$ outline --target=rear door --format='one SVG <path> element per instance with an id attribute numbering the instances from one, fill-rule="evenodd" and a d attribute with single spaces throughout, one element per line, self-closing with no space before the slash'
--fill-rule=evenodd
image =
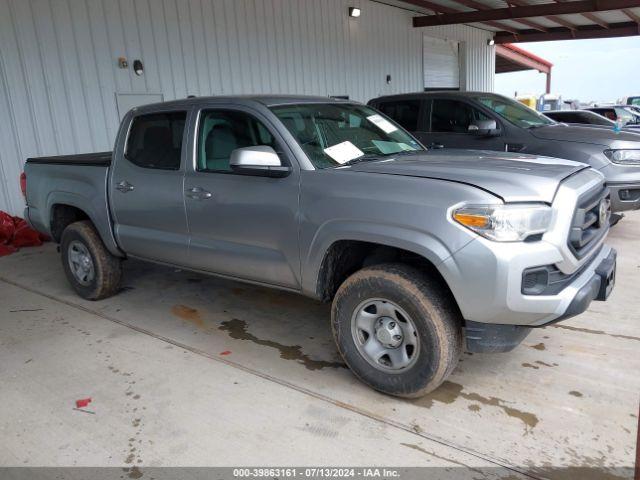
<path id="1" fill-rule="evenodd" d="M 299 169 L 285 143 L 267 119 L 254 109 L 236 106 L 214 106 L 200 111 L 196 122 L 197 132 L 190 136 L 193 146 L 194 154 L 186 174 L 184 190 L 188 221 L 191 235 L 187 265 L 197 269 L 263 283 L 298 289 L 300 266 L 298 242 Z M 229 166 L 231 154 L 235 149 L 259 145 L 270 146 L 277 152 L 283 163 L 293 167 L 291 174 L 283 179 L 235 174 Z"/>
<path id="2" fill-rule="evenodd" d="M 375 104 L 376 108 L 408 131 L 417 136 L 419 133 L 424 132 L 424 108 L 423 110 L 424 101 L 417 99 L 404 99 L 402 100 L 396 100 L 382 101 Z"/>
<path id="3" fill-rule="evenodd" d="M 499 127 L 500 123 L 497 118 L 491 117 L 467 101 L 450 98 L 433 98 L 429 107 L 428 132 L 418 137 L 422 143 L 431 148 L 455 148 L 489 150 L 504 150 L 504 139 L 499 136 L 485 136 L 473 134 L 469 131 L 469 127 L 475 120 L 487 120 L 494 119 Z"/>
<path id="4" fill-rule="evenodd" d="M 139 114 L 133 117 L 125 143 L 117 145 L 118 154 L 110 174 L 109 197 L 111 203 L 115 234 L 120 246 L 129 255 L 175 264 L 182 264 L 187 260 L 188 236 L 183 194 L 186 134 L 185 127 L 188 111 L 183 109 Z"/>

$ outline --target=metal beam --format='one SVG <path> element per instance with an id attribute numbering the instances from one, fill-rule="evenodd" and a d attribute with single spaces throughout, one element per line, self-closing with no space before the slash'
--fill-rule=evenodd
<path id="1" fill-rule="evenodd" d="M 594 25 L 580 26 L 575 30 L 569 31 L 558 28 L 551 29 L 547 33 L 533 31 L 523 32 L 519 32 L 516 36 L 507 32 L 497 32 L 494 38 L 496 44 L 527 42 L 581 39 L 592 39 L 631 36 L 640 35 L 640 25 L 634 22 L 608 24 L 610 28 L 606 29 Z"/>
<path id="2" fill-rule="evenodd" d="M 414 27 L 421 27 L 457 24 L 524 18 L 552 15 L 591 13 L 601 11 L 618 10 L 640 6 L 640 0 L 576 0 L 564 3 L 541 4 L 467 12 L 449 13 L 428 16 L 414 17 L 413 22 Z"/>
<path id="3" fill-rule="evenodd" d="M 572 24 L 572 23 L 554 15 L 548 15 L 543 17 L 559 25 L 563 26 L 572 30 L 576 29 L 576 25 Z M 518 0 L 508 0 L 508 4 L 518 6 L 526 6 L 530 4 L 525 1 Z"/>
<path id="4" fill-rule="evenodd" d="M 402 0 L 406 3 L 419 7 L 430 10 L 437 14 L 450 13 L 458 13 L 463 11 L 457 9 L 434 3 L 428 0 Z M 498 22 L 486 21 L 488 22 L 481 22 L 500 31 L 506 31 L 515 34 L 519 33 L 519 30 Z"/>
<path id="5" fill-rule="evenodd" d="M 599 25 L 604 28 L 609 28 L 609 24 L 594 14 L 590 13 L 583 13 L 580 15 L 589 20 L 595 24 Z M 564 3 L 568 0 L 554 0 L 555 2 L 560 3 Z"/>
<path id="6" fill-rule="evenodd" d="M 473 8 L 477 10 L 490 10 L 492 7 L 474 0 L 454 0 L 455 2 L 468 7 Z M 517 22 L 521 24 L 529 27 L 539 31 L 546 32 L 547 28 L 539 24 L 525 19 L 517 20 Z"/>
<path id="7" fill-rule="evenodd" d="M 622 11 L 628 18 L 637 23 L 640 24 L 640 16 L 639 16 L 632 11 L 628 9 L 623 9 Z"/>

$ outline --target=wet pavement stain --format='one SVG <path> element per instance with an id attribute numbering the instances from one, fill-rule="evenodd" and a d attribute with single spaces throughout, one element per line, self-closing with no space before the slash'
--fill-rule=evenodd
<path id="1" fill-rule="evenodd" d="M 526 363 L 522 363 L 522 367 L 536 369 L 536 370 L 540 368 L 539 367 L 535 365 L 528 363 L 524 362 Z"/>
<path id="2" fill-rule="evenodd" d="M 288 360 L 294 360 L 303 365 L 310 370 L 317 370 L 329 367 L 332 368 L 346 368 L 345 364 L 341 362 L 334 362 L 312 359 L 307 355 L 302 352 L 301 346 L 297 345 L 284 345 L 274 341 L 261 339 L 252 334 L 247 331 L 247 325 L 245 321 L 237 319 L 222 322 L 219 329 L 228 333 L 231 338 L 250 341 L 260 345 L 276 349 L 280 352 L 280 358 Z"/>
<path id="3" fill-rule="evenodd" d="M 524 423 L 525 427 L 525 435 L 539 423 L 539 419 L 535 414 L 517 409 L 509 406 L 505 400 L 495 397 L 485 397 L 473 392 L 464 394 L 462 385 L 449 381 L 445 381 L 440 387 L 430 394 L 412 402 L 420 406 L 431 408 L 435 402 L 450 404 L 454 403 L 458 398 L 462 398 L 487 406 L 492 406 L 500 408 L 509 416 L 517 419 Z"/>
<path id="4" fill-rule="evenodd" d="M 132 479 L 138 479 L 142 477 L 143 473 L 141 469 L 137 466 L 134 466 L 129 469 L 128 477 Z"/>
<path id="5" fill-rule="evenodd" d="M 625 339 L 629 340 L 640 341 L 640 337 L 618 334 L 614 334 L 606 332 L 602 330 L 595 330 L 584 328 L 577 327 L 573 327 L 568 325 L 553 325 L 554 328 L 558 328 L 585 333 L 588 333 L 598 335 L 603 335 L 615 338 Z"/>
<path id="6" fill-rule="evenodd" d="M 468 406 L 468 410 L 472 411 L 473 412 L 478 412 L 481 410 L 481 406 L 477 404 L 472 404 Z"/>
<path id="7" fill-rule="evenodd" d="M 547 350 L 546 349 L 546 347 L 544 343 L 539 343 L 535 345 L 530 345 L 530 349 L 531 348 L 541 351 Z"/>
<path id="8" fill-rule="evenodd" d="M 201 316 L 198 310 L 188 306 L 179 304 L 181 305 L 174 305 L 171 310 L 172 313 L 183 320 L 194 324 L 200 328 L 204 328 L 204 321 Z"/>
<path id="9" fill-rule="evenodd" d="M 570 391 L 569 394 L 576 397 L 583 397 L 583 394 L 581 392 L 577 391 Z"/>

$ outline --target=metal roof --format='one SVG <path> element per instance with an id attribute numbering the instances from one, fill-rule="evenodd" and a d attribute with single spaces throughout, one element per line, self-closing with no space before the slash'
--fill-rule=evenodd
<path id="1" fill-rule="evenodd" d="M 640 35 L 640 0 L 403 0 L 404 4 L 408 5 L 419 14 L 412 20 L 415 28 L 442 25 L 464 24 L 495 32 L 495 40 L 496 44 L 523 42 L 615 37 Z"/>

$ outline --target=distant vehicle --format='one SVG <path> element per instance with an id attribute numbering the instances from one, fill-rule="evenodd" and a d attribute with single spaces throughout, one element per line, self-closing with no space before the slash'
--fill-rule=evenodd
<path id="1" fill-rule="evenodd" d="M 628 105 L 627 108 L 634 111 L 639 114 L 640 114 L 640 105 Z"/>
<path id="2" fill-rule="evenodd" d="M 637 95 L 633 96 L 625 97 L 620 103 L 627 105 L 631 105 L 640 106 L 640 95 Z"/>
<path id="3" fill-rule="evenodd" d="M 562 99 L 561 95 L 547 93 L 541 96 L 538 104 L 539 106 L 538 110 L 544 113 L 548 111 L 554 111 L 568 109 L 570 108 Z"/>
<path id="4" fill-rule="evenodd" d="M 610 223 L 610 193 L 603 176 L 583 163 L 502 152 L 428 152 L 410 134 L 369 107 L 352 102 L 318 97 L 280 96 L 194 98 L 134 108 L 123 119 L 113 152 L 28 159 L 25 169 L 26 219 L 61 244 L 63 267 L 69 281 L 82 298 L 96 300 L 119 292 L 123 258 L 132 257 L 300 293 L 319 300 L 333 301 L 331 325 L 339 352 L 360 379 L 382 392 L 407 397 L 418 397 L 436 388 L 456 368 L 465 338 L 470 351 L 496 352 L 512 350 L 534 328 L 582 314 L 593 300 L 605 301 L 615 282 L 616 251 L 604 243 Z"/>
<path id="5" fill-rule="evenodd" d="M 626 128 L 639 129 L 640 131 L 640 113 L 633 107 L 625 105 L 614 105 L 616 106 L 598 107 L 593 107 L 586 109 L 603 116 L 615 122 L 622 121 Z"/>
<path id="6" fill-rule="evenodd" d="M 560 110 L 556 111 L 544 112 L 544 115 L 558 122 L 573 124 L 607 126 L 613 129 L 617 123 L 614 121 L 594 112 L 587 110 Z"/>
<path id="7" fill-rule="evenodd" d="M 640 209 L 640 136 L 625 129 L 619 132 L 603 127 L 572 126 L 556 122 L 512 99 L 501 95 L 483 92 L 442 91 L 438 92 L 423 92 L 381 97 L 371 100 L 370 104 L 412 132 L 423 144 L 432 148 L 448 148 L 502 151 L 533 154 L 573 160 L 588 164 L 605 175 L 611 194 L 613 212 Z"/>

